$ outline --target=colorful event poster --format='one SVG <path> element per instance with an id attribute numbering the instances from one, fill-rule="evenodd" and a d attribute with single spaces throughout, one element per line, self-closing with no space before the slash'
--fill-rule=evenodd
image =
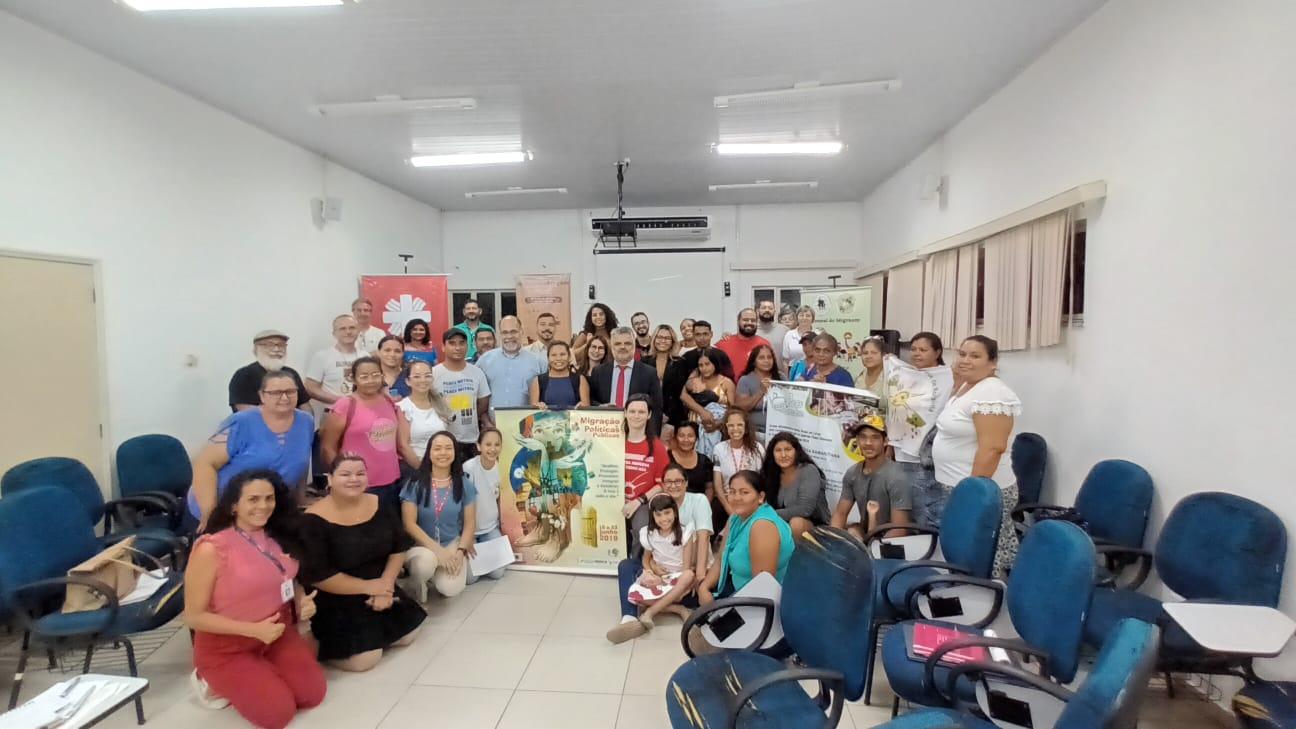
<path id="1" fill-rule="evenodd" d="M 849 437 L 850 430 L 866 415 L 878 413 L 878 398 L 867 391 L 824 383 L 802 382 L 773 382 L 767 397 L 767 435 L 785 431 L 796 436 L 806 451 L 824 473 L 827 499 L 831 509 L 840 497 L 842 478 L 848 468 L 861 459 Z"/>
<path id="2" fill-rule="evenodd" d="M 509 538 L 519 559 L 514 568 L 607 575 L 615 575 L 617 563 L 626 555 L 624 519 L 621 512 L 624 502 L 624 450 L 623 413 L 613 410 L 568 410 L 500 409 L 496 411 L 496 423 L 503 435 L 503 447 L 499 462 L 501 481 L 501 529 Z"/>
<path id="3" fill-rule="evenodd" d="M 555 340 L 570 341 L 572 332 L 570 296 L 570 274 L 517 274 L 516 279 L 516 294 L 517 314 L 521 321 L 527 342 L 534 342 L 536 338 L 536 318 L 543 313 L 552 313 L 558 318 L 558 325 Z"/>
<path id="4" fill-rule="evenodd" d="M 403 335 L 406 323 L 412 319 L 420 319 L 429 323 L 432 340 L 439 348 L 441 334 L 449 328 L 447 278 L 445 274 L 394 274 L 390 275 L 365 275 L 360 277 L 359 293 L 373 303 L 372 325 L 398 336 Z"/>
<path id="5" fill-rule="evenodd" d="M 813 308 L 815 315 L 815 327 L 833 335 L 838 340 L 839 348 L 838 365 L 849 371 L 853 378 L 859 376 L 863 369 L 859 353 L 861 343 L 871 335 L 871 287 L 852 287 L 846 288 L 802 290 L 801 302 Z"/>

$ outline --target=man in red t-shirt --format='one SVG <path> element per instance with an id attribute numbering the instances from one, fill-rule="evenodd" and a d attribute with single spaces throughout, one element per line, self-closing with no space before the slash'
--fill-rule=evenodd
<path id="1" fill-rule="evenodd" d="M 746 367 L 751 351 L 761 345 L 770 345 L 766 339 L 756 334 L 758 323 L 758 318 L 756 310 L 751 308 L 745 308 L 738 313 L 738 333 L 724 336 L 715 346 L 726 354 L 732 363 L 735 376 L 741 376 Z"/>

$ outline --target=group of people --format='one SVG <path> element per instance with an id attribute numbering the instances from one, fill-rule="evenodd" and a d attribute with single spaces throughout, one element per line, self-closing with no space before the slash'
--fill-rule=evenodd
<path id="1" fill-rule="evenodd" d="M 332 323 L 334 345 L 315 354 L 302 375 L 285 365 L 289 336 L 274 329 L 253 336 L 253 362 L 235 372 L 229 384 L 231 414 L 195 457 L 186 524 L 197 536 L 186 576 L 186 617 L 195 634 L 195 687 L 209 704 L 231 704 L 256 726 L 279 727 L 324 696 L 319 660 L 351 672 L 369 670 L 391 649 L 410 644 L 418 630 L 429 592 L 452 598 L 479 577 L 469 566 L 479 542 L 500 537 L 500 432 L 494 428 L 493 408 L 532 407 L 551 410 L 601 406 L 623 410 L 625 435 L 624 498 L 629 557 L 618 566 L 623 618 L 607 635 L 617 643 L 651 631 L 655 617 L 736 593 L 763 572 L 781 581 L 797 536 L 822 523 L 847 528 L 860 537 L 885 524 L 935 524 L 950 490 L 965 476 L 992 476 L 1005 490 L 1005 517 L 1017 499 L 1005 454 L 1020 401 L 995 375 L 998 352 L 993 340 L 975 335 L 961 343 L 952 391 L 944 393 L 924 449 L 901 450 L 888 438 L 886 352 L 881 340 L 868 339 L 858 348 L 866 370 L 856 379 L 836 363 L 840 346 L 832 335 L 813 329 L 813 310 L 803 307 L 789 327 L 776 321 L 773 301 L 739 312 L 736 331 L 714 343 L 710 322 L 686 319 L 677 331 L 637 311 L 626 328 L 606 305 L 594 304 L 572 340 L 560 339 L 554 313 L 537 317 L 535 342 L 526 343 L 518 317 L 504 316 L 494 328 L 482 321 L 476 301 L 465 304 L 461 323 L 441 334 L 439 352 L 424 321 L 412 321 L 398 337 L 370 325 L 371 303 L 362 298 Z M 766 433 L 765 400 L 771 385 L 799 368 L 798 380 L 864 387 L 880 396 L 880 410 L 858 422 L 849 436 L 861 460 L 843 477 L 840 500 L 830 509 L 824 474 L 793 433 Z M 940 338 L 923 332 L 911 338 L 913 368 L 945 367 Z M 312 480 L 328 486 L 316 501 L 303 497 Z M 297 623 L 310 621 L 310 639 L 302 638 Z M 1011 560 L 1012 544 L 1004 544 L 1003 565 Z"/>

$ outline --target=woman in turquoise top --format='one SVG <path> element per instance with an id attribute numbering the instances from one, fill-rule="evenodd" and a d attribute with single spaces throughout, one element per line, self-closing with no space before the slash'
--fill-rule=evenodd
<path id="1" fill-rule="evenodd" d="M 767 572 L 773 574 L 778 582 L 782 583 L 794 548 L 791 527 L 766 503 L 760 475 L 754 471 L 744 470 L 736 473 L 730 478 L 728 501 L 732 511 L 727 528 L 728 534 L 721 560 L 714 562 L 704 581 L 697 591 L 699 603 L 705 606 L 718 597 L 728 596 L 741 589 L 756 575 Z"/>

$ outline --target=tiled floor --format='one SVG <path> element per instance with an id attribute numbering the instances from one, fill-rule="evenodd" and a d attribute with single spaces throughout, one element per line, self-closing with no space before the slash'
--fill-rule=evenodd
<path id="1" fill-rule="evenodd" d="M 615 579 L 512 572 L 499 582 L 481 581 L 453 600 L 432 599 L 426 624 L 413 646 L 391 651 L 373 672 L 352 675 L 330 670 L 327 699 L 319 708 L 299 715 L 292 726 L 346 729 L 404 729 L 411 726 L 464 729 L 659 729 L 669 726 L 664 699 L 667 678 L 684 659 L 678 636 L 678 621 L 668 616 L 650 636 L 619 646 L 609 645 L 602 634 L 619 619 Z M 142 664 L 141 673 L 152 681 L 144 702 L 149 726 L 167 729 L 246 727 L 234 710 L 212 711 L 201 708 L 192 697 L 187 681 L 191 666 L 188 634 L 183 630 Z M 1153 688 L 1140 725 L 1143 729 L 1230 727 L 1213 705 L 1194 699 L 1165 700 L 1164 692 Z M 873 707 L 850 704 L 840 727 L 866 729 L 888 720 L 891 697 L 881 676 Z M 60 678 L 38 669 L 29 673 L 23 696 L 28 698 Z M 129 705 L 99 726 L 123 729 L 136 725 Z M 0 688 L 7 695 L 7 675 Z"/>

